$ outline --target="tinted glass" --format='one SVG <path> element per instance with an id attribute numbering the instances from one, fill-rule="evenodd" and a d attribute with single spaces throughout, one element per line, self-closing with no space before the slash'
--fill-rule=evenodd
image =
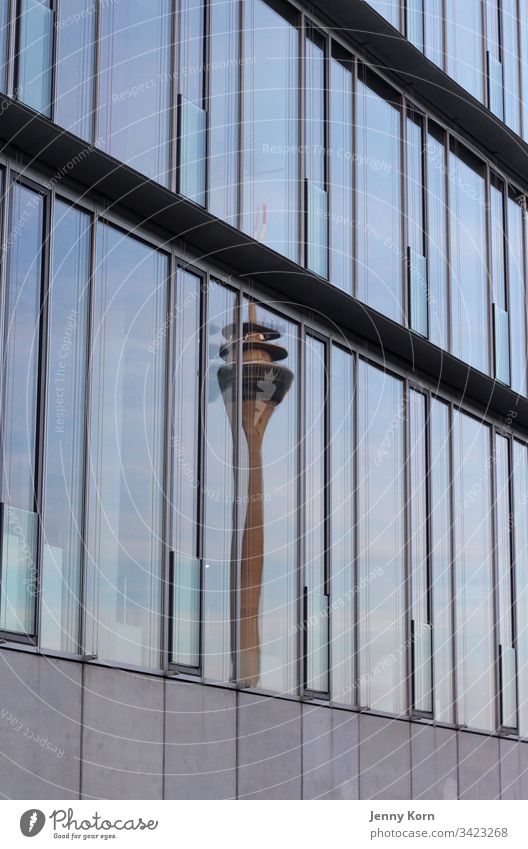
<path id="1" fill-rule="evenodd" d="M 330 279 L 332 283 L 350 294 L 352 293 L 353 220 L 353 175 L 352 72 L 350 67 L 333 58 L 330 63 L 330 81 L 329 100 L 330 120 L 329 127 L 330 139 L 329 162 L 330 245 Z"/>
<path id="2" fill-rule="evenodd" d="M 48 375 L 46 451 L 42 524 L 43 542 L 41 643 L 45 648 L 77 653 L 79 641 L 79 614 L 83 521 L 85 397 L 87 365 L 87 348 L 88 291 L 90 268 L 90 216 L 58 201 L 55 206 L 52 269 L 49 303 Z"/>
<path id="3" fill-rule="evenodd" d="M 502 25 L 504 80 L 504 120 L 516 133 L 520 133 L 520 96 L 518 30 L 519 24 L 517 14 L 517 0 L 502 0 Z"/>
<path id="4" fill-rule="evenodd" d="M 162 548 L 164 400 L 166 346 L 155 344 L 167 318 L 167 260 L 165 256 L 111 227 L 100 224 L 97 232 L 90 427 L 88 558 L 87 591 L 87 648 L 105 659 L 152 667 L 159 667 Z"/>
<path id="5" fill-rule="evenodd" d="M 432 61 L 443 69 L 444 63 L 444 48 L 443 25 L 443 0 L 424 0 L 424 23 L 425 55 Z"/>
<path id="6" fill-rule="evenodd" d="M 511 353 L 511 386 L 516 391 L 526 395 L 526 305 L 525 270 L 525 261 L 523 237 L 523 230 L 527 225 L 526 218 L 520 204 L 515 197 L 510 194 L 508 201 L 508 244 L 509 298 Z"/>
<path id="7" fill-rule="evenodd" d="M 91 140 L 93 131 L 93 108 L 96 10 L 93 0 L 75 0 L 60 6 L 60 18 L 57 23 L 57 53 L 55 121 L 83 139 Z"/>
<path id="8" fill-rule="evenodd" d="M 446 164 L 446 152 L 442 133 L 429 132 L 427 142 L 427 172 L 428 188 L 426 197 L 428 220 L 428 283 L 429 305 L 429 332 L 431 341 L 443 348 L 448 349 L 447 249 Z"/>
<path id="9" fill-rule="evenodd" d="M 37 111 L 49 116 L 51 112 L 51 97 L 54 12 L 39 0 L 20 0 L 19 15 L 18 78 L 17 95 L 19 99 Z"/>
<path id="10" fill-rule="evenodd" d="M 479 100 L 483 102 L 484 90 L 482 32 L 482 17 L 481 0 L 446 0 L 445 13 L 447 25 L 447 70 L 462 86 Z"/>

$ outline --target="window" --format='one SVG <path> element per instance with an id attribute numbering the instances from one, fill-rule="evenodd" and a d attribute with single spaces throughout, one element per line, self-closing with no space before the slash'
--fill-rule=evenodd
<path id="1" fill-rule="evenodd" d="M 90 216 L 58 200 L 54 210 L 53 256 L 48 311 L 48 367 L 47 418 L 43 491 L 42 532 L 43 539 L 41 645 L 48 649 L 73 653 L 79 653 L 79 609 L 81 594 L 81 565 L 83 550 L 84 437 L 87 354 L 88 291 L 90 275 Z"/>
<path id="2" fill-rule="evenodd" d="M 526 445 L 513 441 L 513 514 L 510 521 L 513 529 L 515 560 L 515 604 L 516 616 L 519 627 L 517 638 L 518 653 L 519 733 L 524 737 L 528 736 L 528 629 L 525 625 L 528 621 L 528 573 L 526 567 L 528 555 L 528 512 L 526 508 L 528 496 L 528 450 Z"/>
<path id="3" fill-rule="evenodd" d="M 490 225 L 493 313 L 494 357 L 494 372 L 497 379 L 506 384 L 510 384 L 510 342 L 508 306 L 506 287 L 505 245 L 505 222 L 504 187 L 501 182 L 492 175 L 490 185 Z"/>
<path id="4" fill-rule="evenodd" d="M 504 119 L 504 95 L 503 54 L 501 34 L 501 20 L 500 9 L 498 0 L 486 0 L 487 57 L 488 91 L 488 108 L 503 121 Z"/>
<path id="5" fill-rule="evenodd" d="M 384 90 L 365 71 L 366 82 L 358 80 L 357 115 L 357 182 L 358 282 L 358 298 L 385 315 L 399 322 L 403 321 L 402 286 L 401 167 L 400 161 L 401 117 L 399 105 L 394 94 Z M 393 103 L 385 98 L 392 97 Z"/>
<path id="6" fill-rule="evenodd" d="M 51 115 L 52 67 L 54 15 L 49 0 L 20 0 L 19 5 L 18 46 L 17 52 L 18 76 L 17 95 L 21 101 L 37 111 L 49 116 Z"/>
<path id="7" fill-rule="evenodd" d="M 191 667 L 200 667 L 201 567 L 198 534 L 198 514 L 200 486 L 199 454 L 200 394 L 200 303 L 201 279 L 180 267 L 176 275 L 171 313 L 174 317 L 172 378 L 171 477 L 171 528 L 170 533 L 172 604 L 172 633 L 171 660 L 174 664 Z"/>
<path id="8" fill-rule="evenodd" d="M 488 302 L 486 240 L 486 202 L 483 166 L 460 148 L 455 147 L 450 153 L 449 176 L 450 209 L 451 269 L 451 305 L 452 354 L 484 373 L 488 372 L 489 341 L 488 336 Z"/>
<path id="9" fill-rule="evenodd" d="M 331 365 L 331 434 L 330 499 L 331 507 L 330 530 L 331 580 L 331 655 L 332 659 L 331 690 L 332 700 L 340 704 L 356 705 L 357 697 L 355 682 L 355 607 L 356 595 L 355 540 L 356 536 L 354 503 L 355 495 L 355 441 L 354 420 L 355 392 L 353 355 L 337 346 L 332 346 Z"/>
<path id="10" fill-rule="evenodd" d="M 525 199 L 516 192 L 510 189 L 508 196 L 508 246 L 507 250 L 508 262 L 510 329 L 511 351 L 511 385 L 514 390 L 526 396 L 526 303 L 524 231 L 526 227 L 526 215 L 523 209 Z"/>
<path id="11" fill-rule="evenodd" d="M 426 153 L 427 171 L 427 191 L 426 195 L 428 227 L 427 252 L 428 257 L 429 330 L 430 338 L 433 343 L 447 350 L 449 348 L 447 278 L 448 273 L 447 250 L 447 212 L 446 189 L 447 157 L 444 132 L 429 122 Z"/>
<path id="12" fill-rule="evenodd" d="M 127 3 L 101 3 L 101 26 L 99 92 L 99 132 L 103 137 L 101 146 L 113 156 L 148 176 L 168 185 L 169 153 L 169 134 L 171 55 L 171 0 L 128 0 Z"/>
<path id="13" fill-rule="evenodd" d="M 326 477 L 327 467 L 326 446 L 328 437 L 326 416 L 327 404 L 326 352 L 324 343 L 308 335 L 305 342 L 306 359 L 305 422 L 305 449 L 304 453 L 305 473 L 304 593 L 305 643 L 305 689 L 325 694 L 329 689 L 329 618 L 330 614 L 327 573 L 327 528 Z"/>
<path id="14" fill-rule="evenodd" d="M 439 67 L 443 69 L 445 57 L 443 29 L 444 20 L 443 11 L 443 0 L 424 0 L 424 38 L 425 44 L 424 49 L 425 55 Z"/>
<path id="15" fill-rule="evenodd" d="M 496 547 L 497 569 L 498 612 L 501 714 L 500 721 L 502 726 L 517 728 L 516 671 L 516 656 L 514 630 L 513 588 L 514 584 L 511 537 L 511 517 L 513 513 L 510 494 L 510 442 L 498 433 L 495 438 L 495 476 L 496 498 L 495 502 L 497 533 L 497 543 Z"/>
<path id="16" fill-rule="evenodd" d="M 214 214 L 235 226 L 237 225 L 238 168 L 239 140 L 239 34 L 240 24 L 239 20 L 240 6 L 238 0 L 211 0 L 211 26 L 210 49 L 211 61 L 209 111 L 209 145 L 210 149 L 209 166 L 209 208 Z"/>
<path id="17" fill-rule="evenodd" d="M 309 26 L 305 44 L 305 73 L 306 77 L 305 92 L 306 183 L 306 264 L 309 269 L 324 277 L 328 277 L 328 196 L 326 188 L 327 176 L 326 147 L 326 64 L 326 47 L 324 39 L 316 30 Z"/>
<path id="18" fill-rule="evenodd" d="M 352 295 L 352 266 L 354 231 L 353 226 L 353 123 L 352 114 L 353 80 L 351 59 L 334 45 L 330 65 L 329 107 L 330 113 L 329 120 L 330 150 L 329 157 L 330 179 L 330 277 L 330 282 Z"/>
<path id="19" fill-rule="evenodd" d="M 167 314 L 167 289 L 168 265 L 166 256 L 110 226 L 99 224 L 97 231 L 91 371 L 92 375 L 90 423 L 88 499 L 86 653 L 100 656 L 106 660 L 157 668 L 160 664 L 160 614 L 162 577 L 163 451 L 165 400 L 165 349 L 163 329 Z"/>
<path id="20" fill-rule="evenodd" d="M 2 406 L 2 527 L 0 629 L 32 636 L 36 630 L 35 605 L 37 581 L 37 546 L 39 501 L 36 470 L 39 351 L 45 200 L 43 196 L 18 183 L 11 186 L 10 234 L 8 242 L 7 272 L 3 307 L 5 318 L 3 367 L 4 375 Z"/>
<path id="21" fill-rule="evenodd" d="M 195 0 L 184 0 L 180 5 L 178 14 L 179 32 L 179 62 L 178 89 L 180 93 L 179 102 L 179 181 L 178 188 L 179 192 L 200 205 L 205 206 L 206 174 L 206 134 L 207 118 L 204 106 L 205 84 L 205 17 L 204 4 Z"/>
<path id="22" fill-rule="evenodd" d="M 243 75 L 244 96 L 243 149 L 243 202 L 242 229 L 253 237 L 298 262 L 299 229 L 298 74 L 298 32 L 295 26 L 262 0 L 249 0 L 244 5 L 244 56 L 253 57 L 253 61 L 244 64 Z"/>
<path id="23" fill-rule="evenodd" d="M 252 686 L 281 693 L 294 693 L 297 683 L 297 633 L 298 565 L 297 546 L 298 532 L 297 513 L 298 435 L 298 339 L 296 326 L 261 306 L 244 302 L 242 397 L 241 476 L 239 527 L 241 531 L 240 588 L 240 679 Z"/>
<path id="24" fill-rule="evenodd" d="M 517 0 L 501 0 L 502 11 L 504 83 L 504 120 L 513 131 L 520 134 L 520 94 L 518 34 Z"/>
<path id="25" fill-rule="evenodd" d="M 8 31 L 9 7 L 8 3 L 2 3 L 0 6 L 0 91 L 6 92 L 7 78 L 7 61 Z"/>
<path id="26" fill-rule="evenodd" d="M 429 420 L 430 434 L 430 469 L 431 515 L 430 519 L 431 535 L 431 570 L 433 641 L 434 714 L 436 721 L 450 723 L 454 722 L 453 613 L 454 600 L 452 574 L 452 551 L 451 536 L 452 530 L 450 453 L 451 437 L 450 410 L 448 405 L 432 397 Z"/>
<path id="27" fill-rule="evenodd" d="M 458 701 L 457 721 L 461 724 L 490 731 L 495 728 L 494 645 L 494 615 L 492 550 L 491 483 L 492 466 L 489 428 L 468 416 L 455 410 L 453 422 L 453 455 L 454 535 L 456 626 L 457 685 Z"/>
<path id="28" fill-rule="evenodd" d="M 370 5 L 375 9 L 395 27 L 399 29 L 400 27 L 400 0 L 369 0 Z"/>
<path id="29" fill-rule="evenodd" d="M 412 646 L 412 705 L 414 710 L 427 713 L 433 712 L 432 672 L 432 639 L 428 547 L 428 517 L 427 468 L 428 458 L 426 424 L 426 399 L 423 394 L 411 389 L 409 393 L 409 409 L 408 413 L 409 433 L 409 456 L 408 460 L 409 476 L 410 548 Z"/>
<path id="30" fill-rule="evenodd" d="M 236 533 L 237 501 L 235 494 L 235 478 L 238 466 L 234 437 L 237 432 L 237 399 L 238 373 L 237 369 L 238 309 L 236 293 L 212 280 L 208 288 L 207 339 L 206 345 L 207 359 L 204 400 L 205 454 L 204 502 L 204 554 L 205 558 L 204 637 L 205 642 L 204 671 L 206 678 L 217 681 L 231 681 L 235 678 L 234 660 L 235 642 L 233 633 L 237 615 L 234 599 L 237 578 L 236 549 L 238 538 Z"/>
<path id="31" fill-rule="evenodd" d="M 447 41 L 447 72 L 461 85 L 477 99 L 482 102 L 484 97 L 484 79 L 482 37 L 482 19 L 481 0 L 445 0 L 445 9 Z"/>
<path id="32" fill-rule="evenodd" d="M 409 302 L 409 324 L 411 329 L 424 336 L 428 336 L 428 301 L 427 260 L 425 255 L 424 228 L 424 171 L 423 152 L 424 148 L 423 137 L 424 133 L 422 117 L 410 111 L 406 123 L 407 138 L 406 136 L 407 216 L 408 250 L 407 259 Z"/>
<path id="33" fill-rule="evenodd" d="M 521 58 L 522 103 L 522 112 L 523 116 L 522 131 L 522 136 L 524 140 L 528 140 L 528 109 L 525 105 L 528 99 L 528 0 L 519 0 L 519 14 L 520 36 Z"/>
<path id="34" fill-rule="evenodd" d="M 404 430 L 403 385 L 399 380 L 360 360 L 358 378 L 359 408 L 358 417 L 360 440 L 358 447 L 359 458 L 358 477 L 359 588 L 359 659 L 360 705 L 401 715 L 406 709 L 406 673 L 405 652 L 400 651 L 406 640 L 405 570 L 404 557 L 404 467 L 403 458 Z"/>
<path id="35" fill-rule="evenodd" d="M 422 53 L 424 49 L 424 0 L 406 0 L 406 35 L 409 41 L 415 45 Z"/>
<path id="36" fill-rule="evenodd" d="M 56 122 L 78 136 L 92 141 L 93 133 L 93 109 L 95 50 L 95 34 L 96 16 L 93 0 L 74 0 L 67 4 L 62 3 L 59 9 L 62 17 L 57 23 L 57 48 L 56 79 L 57 91 L 55 109 L 55 118 Z"/>

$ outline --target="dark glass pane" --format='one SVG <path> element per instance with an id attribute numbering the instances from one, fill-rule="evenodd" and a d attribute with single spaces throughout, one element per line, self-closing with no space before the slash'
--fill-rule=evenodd
<path id="1" fill-rule="evenodd" d="M 43 546 L 41 643 L 45 648 L 74 653 L 78 651 L 83 518 L 84 469 L 85 381 L 87 370 L 87 329 L 88 291 L 90 268 L 90 216 L 59 201 L 55 204 L 52 269 L 49 303 L 48 373 L 46 455 L 42 523 Z"/>
<path id="2" fill-rule="evenodd" d="M 39 0 L 20 0 L 18 60 L 18 81 L 17 94 L 19 99 L 37 111 L 49 116 L 51 111 L 52 62 L 53 46 L 54 12 Z"/>
<path id="3" fill-rule="evenodd" d="M 92 140 L 93 131 L 93 111 L 96 9 L 93 0 L 70 0 L 70 3 L 60 5 L 61 18 L 57 23 L 57 68 L 55 118 L 57 123 L 84 139 Z"/>

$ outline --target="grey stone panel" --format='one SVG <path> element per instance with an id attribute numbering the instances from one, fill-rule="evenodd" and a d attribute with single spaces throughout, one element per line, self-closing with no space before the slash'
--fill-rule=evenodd
<path id="1" fill-rule="evenodd" d="M 458 748 L 459 770 L 459 799 L 472 799 L 477 800 L 500 799 L 499 750 L 499 739 L 467 732 L 459 732 Z"/>
<path id="2" fill-rule="evenodd" d="M 85 671 L 83 730 L 83 753 L 82 798 L 121 799 L 161 799 L 163 782 L 163 678 L 138 674 L 133 672 L 87 665 Z"/>
<path id="3" fill-rule="evenodd" d="M 236 797 L 236 691 L 175 681 L 168 679 L 166 685 L 165 752 L 165 799 L 231 799 Z"/>
<path id="4" fill-rule="evenodd" d="M 359 790 L 361 799 L 399 800 L 411 798 L 410 728 L 410 723 L 363 714 L 359 715 L 360 742 L 359 757 Z"/>
<path id="5" fill-rule="evenodd" d="M 412 791 L 414 800 L 440 800 L 457 799 L 458 791 L 457 764 L 457 749 L 456 732 L 448 729 L 412 723 L 411 730 Z"/>
<path id="6" fill-rule="evenodd" d="M 513 740 L 499 739 L 501 799 L 508 800 L 519 800 L 523 798 L 522 791 L 521 771 L 522 749 L 524 744 Z"/>
<path id="7" fill-rule="evenodd" d="M 354 713 L 323 707 L 304 704 L 302 713 L 303 721 L 303 799 L 358 799 L 358 715 Z"/>
<path id="8" fill-rule="evenodd" d="M 239 746 L 238 751 L 238 797 L 242 799 L 301 799 L 301 705 L 291 701 L 240 692 L 238 703 Z"/>
<path id="9" fill-rule="evenodd" d="M 81 664 L 21 652 L 4 650 L 0 654 L 0 794 L 3 799 L 79 799 L 81 719 Z"/>

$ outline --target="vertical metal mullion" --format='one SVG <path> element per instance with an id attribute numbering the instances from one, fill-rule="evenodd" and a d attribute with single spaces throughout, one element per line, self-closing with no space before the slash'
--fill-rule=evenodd
<path id="1" fill-rule="evenodd" d="M 177 181 L 178 163 L 178 94 L 179 84 L 178 62 L 179 58 L 178 51 L 179 17 L 179 12 L 177 4 L 177 0 L 173 0 L 171 7 L 171 66 L 170 95 L 169 128 L 169 169 L 170 173 L 169 182 L 169 189 L 174 193 L 178 191 Z"/>
<path id="2" fill-rule="evenodd" d="M 51 79 L 50 104 L 50 117 L 52 121 L 56 120 L 57 77 L 58 49 L 58 37 L 59 29 L 56 25 L 60 9 L 61 0 L 52 0 L 50 7 L 52 12 L 53 28 L 52 36 Z"/>
<path id="3" fill-rule="evenodd" d="M 524 290 L 524 297 L 526 298 L 528 283 L 528 239 L 527 226 L 528 222 L 527 205 L 527 197 L 524 193 L 522 204 L 522 230 L 523 258 L 522 267 Z M 524 333 L 525 341 L 524 364 L 524 379 L 525 387 L 528 388 L 528 312 L 524 310 Z"/>
<path id="4" fill-rule="evenodd" d="M 430 638 L 430 664 L 431 686 L 431 712 L 434 719 L 435 714 L 435 685 L 434 642 L 434 587 L 432 558 L 433 544 L 432 521 L 433 500 L 432 493 L 432 456 L 431 433 L 431 395 L 428 390 L 425 395 L 425 449 L 426 453 L 425 476 L 426 516 L 426 561 L 427 611 L 428 623 L 431 627 Z"/>
<path id="5" fill-rule="evenodd" d="M 238 109 L 237 142 L 238 140 L 236 186 L 237 184 L 235 217 L 236 225 L 238 230 L 243 230 L 244 196 L 244 186 L 243 182 L 244 168 L 244 70 L 245 63 L 241 60 L 244 55 L 245 39 L 245 32 L 244 27 L 245 23 L 244 12 L 248 5 L 245 0 L 238 0 Z"/>
<path id="6" fill-rule="evenodd" d="M 6 74 L 5 85 L 6 93 L 15 99 L 16 98 L 15 83 L 15 63 L 17 20 L 17 0 L 7 0 L 8 4 L 8 21 L 7 28 L 6 59 Z"/>
<path id="7" fill-rule="evenodd" d="M 167 670 L 173 659 L 172 650 L 172 583 L 173 577 L 171 573 L 172 519 L 173 475 L 173 435 L 174 413 L 174 384 L 173 377 L 175 336 L 174 329 L 174 321 L 169 321 L 165 362 L 166 373 L 165 378 L 165 407 L 166 413 L 164 427 L 164 478 L 163 483 L 164 501 L 162 538 L 163 542 L 162 577 L 162 615 L 161 669 Z M 168 288 L 166 304 L 169 318 L 174 316 L 176 303 L 175 290 L 178 271 L 176 256 L 171 253 L 169 263 L 169 271 Z"/>
<path id="8" fill-rule="evenodd" d="M 325 33 L 324 40 L 325 49 L 323 63 L 323 110 L 324 132 L 324 183 L 327 199 L 327 214 L 330 209 L 330 163 L 329 159 L 330 141 L 330 101 L 329 97 L 330 87 L 331 42 L 328 33 Z M 326 267 L 327 271 L 326 275 L 327 279 L 331 280 L 330 271 L 330 236 L 331 232 L 330 221 L 330 214 L 326 215 Z"/>
<path id="9" fill-rule="evenodd" d="M 450 528 L 451 600 L 451 617 L 452 671 L 453 699 L 453 718 L 455 726 L 459 726 L 460 713 L 458 687 L 458 668 L 457 663 L 458 659 L 457 644 L 457 602 L 456 579 L 455 547 L 456 541 L 455 527 L 454 468 L 454 411 L 453 404 L 449 402 L 448 409 L 449 433 L 449 442 L 448 446 L 449 456 L 449 494 Z"/>
<path id="10" fill-rule="evenodd" d="M 93 380 L 93 337 L 95 300 L 96 249 L 97 237 L 98 215 L 97 210 L 92 217 L 90 232 L 90 252 L 89 281 L 87 309 L 86 360 L 85 407 L 83 469 L 83 490 L 82 535 L 83 544 L 81 550 L 81 613 L 79 627 L 80 654 L 86 659 L 96 656 L 96 644 L 91 644 L 89 654 L 86 650 L 88 640 L 87 629 L 87 610 L 89 569 L 94 569 L 89 563 L 88 535 L 89 523 L 89 487 L 91 421 L 92 412 L 91 407 Z M 94 609 L 91 616 L 95 619 L 96 613 Z"/>
<path id="11" fill-rule="evenodd" d="M 428 156 L 429 124 L 428 116 L 425 113 L 422 118 L 422 196 L 423 218 L 423 232 L 422 236 L 423 244 L 423 249 L 426 265 L 426 278 L 425 285 L 426 289 L 425 293 L 426 299 L 426 317 L 427 339 L 429 339 L 431 335 L 430 280 L 429 234 L 429 206 L 428 202 L 429 188 L 429 175 Z"/>
<path id="12" fill-rule="evenodd" d="M 101 4 L 96 0 L 95 17 L 94 50 L 94 70 L 92 116 L 93 116 L 92 139 L 94 144 L 99 146 L 103 143 L 100 137 L 100 112 L 99 108 L 100 102 L 101 64 L 102 19 Z"/>
<path id="13" fill-rule="evenodd" d="M 198 441 L 197 464 L 196 472 L 199 483 L 196 494 L 197 500 L 196 508 L 197 516 L 197 523 L 195 544 L 199 567 L 199 673 L 203 682 L 204 676 L 204 655 L 205 643 L 204 638 L 205 588 L 205 472 L 206 440 L 205 424 L 206 420 L 206 402 L 207 346 L 206 336 L 209 282 L 209 277 L 207 273 L 200 281 L 199 324 L 199 348 L 198 352 L 199 360 L 198 389 L 197 396 L 199 431 L 196 437 Z"/>
<path id="14" fill-rule="evenodd" d="M 511 276 L 510 272 L 509 211 L 510 188 L 508 183 L 501 180 L 502 190 L 503 241 L 504 263 L 504 294 L 505 309 L 508 315 L 508 368 L 509 384 L 511 387 L 512 381 L 512 366 L 513 358 L 510 307 L 510 282 Z M 524 214 L 521 238 L 524 246 Z M 491 206 L 488 201 L 488 206 L 490 210 L 489 216 L 491 216 Z M 492 324 L 494 319 L 492 314 Z M 491 230 L 490 232 L 490 241 L 491 239 Z M 492 328 L 494 334 L 494 325 Z"/>

